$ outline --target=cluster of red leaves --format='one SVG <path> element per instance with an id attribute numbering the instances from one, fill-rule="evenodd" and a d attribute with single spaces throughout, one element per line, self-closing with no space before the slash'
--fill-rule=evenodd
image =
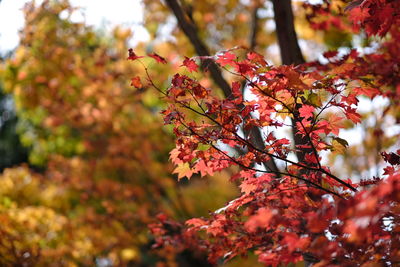
<path id="1" fill-rule="evenodd" d="M 399 9 L 400 11 L 400 2 L 391 0 L 365 0 L 361 1 L 353 1 L 354 5 L 349 6 L 350 11 L 349 17 L 355 27 L 358 28 L 362 27 L 368 35 L 375 35 L 384 36 L 389 30 L 393 24 L 396 24 L 400 18 Z"/>
<path id="2" fill-rule="evenodd" d="M 252 189 L 228 204 L 223 210 L 213 213 L 210 218 L 197 218 L 186 221 L 187 227 L 180 226 L 171 230 L 170 223 L 164 220 L 153 226 L 153 233 L 156 237 L 158 246 L 173 245 L 182 250 L 189 245 L 197 244 L 202 249 L 208 250 L 210 262 L 215 262 L 221 259 L 228 260 L 238 255 L 246 255 L 249 250 L 254 250 L 263 264 L 275 266 L 305 260 L 319 262 L 312 266 L 358 266 L 363 263 L 367 266 L 384 266 L 388 262 L 395 264 L 400 264 L 400 215 L 400 176 L 397 168 L 397 172 L 370 190 L 366 190 L 346 199 L 332 199 L 318 190 L 302 185 L 277 182 L 271 175 L 251 175 L 247 172 L 241 172 L 248 185 L 252 184 Z M 203 233 L 209 237 L 202 238 L 194 233 Z"/>
<path id="3" fill-rule="evenodd" d="M 354 223 L 358 210 L 353 202 L 362 201 L 361 193 L 351 197 L 350 191 L 357 191 L 350 179 L 344 180 L 332 174 L 327 166 L 321 165 L 319 152 L 326 150 L 334 151 L 343 149 L 347 143 L 337 136 L 346 119 L 355 123 L 360 122 L 360 116 L 356 111 L 359 94 L 372 98 L 381 93 L 375 86 L 358 77 L 364 70 L 356 63 L 362 60 L 355 51 L 339 60 L 330 62 L 331 71 L 327 71 L 323 65 L 311 64 L 297 67 L 291 66 L 270 67 L 261 56 L 251 52 L 241 61 L 230 51 L 219 54 L 213 58 L 221 67 L 233 69 L 232 73 L 247 80 L 247 88 L 256 96 L 256 100 L 245 100 L 238 81 L 232 84 L 232 96 L 222 100 L 195 80 L 185 75 L 177 74 L 173 77 L 170 87 L 165 94 L 165 99 L 171 103 L 163 113 L 165 123 L 174 125 L 177 146 L 171 153 L 171 160 L 177 167 L 175 171 L 180 179 L 198 173 L 202 176 L 236 165 L 240 169 L 231 179 L 239 182 L 242 195 L 207 219 L 193 219 L 188 221 L 186 228 L 178 224 L 171 228 L 171 223 L 164 219 L 151 227 L 158 246 L 176 244 L 183 250 L 186 244 L 197 244 L 208 249 L 210 261 L 215 262 L 223 257 L 226 261 L 238 255 L 244 255 L 250 250 L 255 250 L 261 262 L 276 266 L 280 263 L 296 262 L 308 258 L 317 258 L 322 264 L 340 262 L 341 266 L 351 266 L 355 256 L 365 262 L 371 260 L 364 251 L 352 251 L 348 246 L 354 249 L 365 236 L 354 237 L 372 221 L 377 225 L 390 215 L 386 213 L 376 215 L 370 205 L 363 224 Z M 277 138 L 274 134 L 275 129 L 287 126 L 285 117 L 290 117 L 297 127 L 299 136 L 309 141 L 305 144 L 295 144 L 286 138 Z M 265 146 L 260 149 L 253 144 L 247 130 L 255 127 L 265 129 Z M 279 171 L 256 167 L 272 159 L 285 164 Z M 307 151 L 304 162 L 290 160 L 288 156 L 299 151 Z M 195 62 L 186 58 L 183 64 L 190 69 Z M 205 232 L 208 237 L 202 241 L 196 232 Z M 325 55 L 333 59 L 335 54 Z M 321 254 L 321 245 L 326 247 Z M 389 234 L 382 230 L 381 235 Z M 363 213 L 365 208 L 359 208 Z"/>
<path id="4" fill-rule="evenodd" d="M 349 25 L 346 19 L 348 18 L 352 25 L 353 31 L 359 31 L 360 28 L 363 28 L 368 36 L 375 35 L 384 36 L 390 29 L 392 25 L 397 23 L 400 18 L 400 15 L 398 11 L 400 7 L 400 2 L 391 0 L 354 0 L 348 4 L 348 1 L 333 1 L 325 0 L 320 4 L 311 4 L 308 2 L 303 3 L 303 7 L 306 9 L 307 13 L 306 17 L 310 24 L 314 29 L 323 30 L 329 29 L 331 27 L 343 30 L 350 30 Z M 345 11 L 349 12 L 348 16 L 344 16 Z"/>
<path id="5" fill-rule="evenodd" d="M 306 18 L 310 25 L 314 30 L 328 30 L 332 28 L 344 31 L 351 31 L 352 27 L 347 20 L 343 19 L 345 10 L 341 7 L 345 5 L 337 5 L 337 3 L 341 1 L 335 1 L 336 5 L 333 5 L 332 1 L 324 0 L 321 3 L 315 4 L 305 1 L 302 5 L 306 13 Z"/>
<path id="6" fill-rule="evenodd" d="M 262 263 L 274 266 L 305 260 L 318 262 L 313 266 L 357 266 L 364 263 L 368 266 L 384 266 L 386 261 L 397 265 L 400 261 L 400 255 L 399 251 L 400 223 L 399 209 L 400 199 L 400 175 L 396 173 L 370 191 L 363 191 L 348 199 L 334 201 L 327 197 L 321 197 L 321 192 L 316 190 L 304 187 L 288 188 L 280 184 L 271 191 L 272 186 L 266 190 L 244 195 L 228 205 L 223 212 L 213 214 L 207 219 L 192 219 L 186 222 L 187 228 L 181 226 L 171 231 L 168 223 L 162 222 L 156 225 L 162 230 L 161 236 L 153 231 L 158 241 L 158 245 L 173 244 L 183 249 L 184 244 L 198 244 L 200 248 L 208 250 L 211 262 L 215 262 L 220 259 L 228 260 L 238 255 L 246 255 L 249 250 L 254 250 Z M 206 240 L 195 236 L 195 232 L 201 232 L 207 235 Z M 255 182 L 268 184 L 271 180 L 262 176 L 262 182 Z M 239 209 L 240 204 L 245 207 Z"/>
<path id="7" fill-rule="evenodd" d="M 343 75 L 336 69 L 336 75 L 323 76 L 316 72 L 290 66 L 273 67 L 266 64 L 261 56 L 254 57 L 255 53 L 249 53 L 245 60 L 237 60 L 230 51 L 216 56 L 215 61 L 223 67 L 230 65 L 234 70 L 235 74 L 247 80 L 247 87 L 258 99 L 250 101 L 244 99 L 238 82 L 233 82 L 230 97 L 226 99 L 221 99 L 211 94 L 209 90 L 188 76 L 177 74 L 173 77 L 171 85 L 166 94 L 166 99 L 172 103 L 167 110 L 163 111 L 165 124 L 174 124 L 174 131 L 177 137 L 177 147 L 171 153 L 171 159 L 178 167 L 176 171 L 180 178 L 184 176 L 190 177 L 193 173 L 210 174 L 233 165 L 252 171 L 267 173 L 273 172 L 278 178 L 287 177 L 306 181 L 330 192 L 332 187 L 340 187 L 353 190 L 352 186 L 331 174 L 328 167 L 321 165 L 318 153 L 325 150 L 337 150 L 342 146 L 346 146 L 346 142 L 337 136 L 346 119 L 356 123 L 360 122 L 360 116 L 356 111 L 357 95 L 364 94 L 373 97 L 380 92 L 376 88 L 361 86 L 362 80 L 358 81 L 361 87 L 348 90 L 347 85 L 350 81 L 348 75 Z M 275 138 L 274 129 L 288 126 L 284 118 L 291 117 L 298 128 L 298 135 L 307 140 L 308 144 L 294 144 L 286 138 Z M 255 127 L 259 128 L 266 127 L 264 148 L 260 148 L 251 143 L 251 134 L 242 136 L 237 130 L 242 129 L 246 132 Z M 272 159 L 283 162 L 286 166 L 284 173 L 254 168 L 254 163 L 260 164 Z M 305 156 L 307 164 L 296 162 L 288 159 L 289 154 L 308 150 Z M 199 115 L 194 119 L 190 119 L 190 113 Z M 240 151 L 239 155 L 234 155 L 233 150 Z M 258 118 L 253 114 L 258 112 Z M 327 183 L 322 187 L 321 182 Z"/>
<path id="8" fill-rule="evenodd" d="M 327 166 L 321 165 L 319 152 L 326 150 L 334 151 L 343 149 L 347 143 L 337 136 L 346 119 L 355 123 L 360 122 L 360 116 L 356 111 L 359 94 L 372 98 L 381 93 L 377 86 L 362 78 L 362 74 L 370 69 L 361 67 L 365 61 L 354 51 L 339 60 L 335 60 L 336 53 L 325 54 L 331 62 L 324 66 L 313 63 L 297 67 L 291 66 L 270 67 L 261 56 L 255 53 L 249 53 L 244 60 L 240 60 L 230 50 L 212 58 L 222 67 L 233 69 L 232 73 L 245 79 L 249 90 L 256 96 L 256 100 L 246 100 L 238 82 L 232 83 L 232 96 L 222 100 L 195 80 L 185 75 L 177 74 L 173 77 L 170 87 L 165 94 L 165 99 L 171 103 L 163 112 L 165 124 L 174 124 L 177 146 L 171 153 L 171 160 L 177 167 L 175 171 L 180 179 L 198 173 L 202 176 L 236 165 L 240 169 L 231 179 L 239 182 L 242 195 L 232 201 L 224 208 L 210 215 L 208 219 L 190 219 L 185 226 L 171 222 L 164 218 L 150 227 L 157 239 L 157 246 L 175 244 L 177 249 L 184 250 L 188 244 L 196 244 L 208 250 L 210 262 L 215 262 L 221 258 L 228 260 L 238 255 L 244 255 L 250 250 L 255 250 L 261 262 L 275 266 L 281 263 L 297 262 L 305 258 L 318 260 L 320 265 L 340 263 L 336 266 L 353 266 L 354 262 L 373 262 L 396 257 L 387 246 L 389 242 L 394 245 L 395 232 L 384 225 L 394 223 L 397 206 L 391 206 L 390 201 L 399 201 L 395 191 L 398 187 L 396 171 L 392 165 L 390 180 L 371 191 L 350 195 L 357 186 L 332 174 Z M 274 134 L 275 129 L 287 126 L 285 117 L 290 117 L 297 127 L 299 136 L 309 141 L 305 144 L 295 144 L 286 138 L 277 138 Z M 252 127 L 265 128 L 265 146 L 260 149 L 251 142 L 251 136 L 246 135 Z M 256 167 L 272 159 L 284 163 L 285 167 L 278 171 Z M 304 162 L 290 160 L 288 156 L 299 151 L 307 151 Z M 194 71 L 195 60 L 186 58 L 183 65 Z M 373 197 L 373 205 L 365 202 L 366 195 L 374 194 L 377 189 L 378 195 Z M 201 239 L 197 232 L 204 232 L 209 238 Z M 380 213 L 376 213 L 375 206 L 381 204 Z M 388 200 L 380 201 L 387 195 Z"/>
<path id="9" fill-rule="evenodd" d="M 197 58 L 212 60 L 231 74 L 246 82 L 246 88 L 241 88 L 241 82 L 232 82 L 230 97 L 221 99 L 194 79 L 183 74 L 175 74 L 164 98 L 171 104 L 163 112 L 165 124 L 173 124 L 176 137 L 176 147 L 171 153 L 171 160 L 177 167 L 178 178 L 211 174 L 233 166 L 238 167 L 231 179 L 239 184 L 241 195 L 219 210 L 211 213 L 209 218 L 195 218 L 187 221 L 186 225 L 176 224 L 173 232 L 167 219 L 163 219 L 152 227 L 158 246 L 174 244 L 182 251 L 187 244 L 197 244 L 199 248 L 207 250 L 211 262 L 225 260 L 254 251 L 262 263 L 273 266 L 301 261 L 318 262 L 313 266 L 377 266 L 400 263 L 400 216 L 399 152 L 382 153 L 383 158 L 390 164 L 384 169 L 388 179 L 377 178 L 354 185 L 350 179 L 340 179 L 321 163 L 320 151 L 343 153 L 348 143 L 337 136 L 347 121 L 356 124 L 361 122 L 361 116 L 357 113 L 358 97 L 363 95 L 371 99 L 378 95 L 387 96 L 394 104 L 399 102 L 399 80 L 398 69 L 399 33 L 392 25 L 397 22 L 396 13 L 389 19 L 383 17 L 384 7 L 377 19 L 372 17 L 374 10 L 387 5 L 399 11 L 396 1 L 366 1 L 355 1 L 348 9 L 352 12 L 366 12 L 365 17 L 356 16 L 351 19 L 366 29 L 367 33 L 383 35 L 390 31 L 392 38 L 383 43 L 383 49 L 378 53 L 360 56 L 355 49 L 346 55 L 339 57 L 336 51 L 324 53 L 328 63 L 313 62 L 297 66 L 270 66 L 261 55 L 251 52 L 243 59 L 239 59 L 234 50 L 222 52 L 213 57 Z M 303 142 L 294 142 L 286 138 L 277 138 L 275 130 L 293 125 L 297 130 L 296 134 Z M 194 59 L 185 58 L 183 64 L 190 72 L 197 71 L 198 67 Z M 252 129 L 260 129 L 264 143 L 262 147 L 255 144 Z M 374 28 L 367 23 L 375 23 L 378 18 L 383 26 Z M 270 168 L 271 159 L 278 163 L 279 169 Z M 305 160 L 294 160 L 294 155 L 303 154 Z M 253 96 L 251 100 L 245 97 L 244 92 L 251 92 Z M 360 185 L 375 185 L 370 189 L 361 189 Z"/>
<path id="10" fill-rule="evenodd" d="M 351 99 L 356 102 L 355 96 L 360 95 L 365 95 L 369 97 L 373 97 L 379 94 L 388 98 L 395 105 L 400 105 L 400 71 L 399 67 L 400 61 L 400 31 L 396 26 L 389 31 L 391 38 L 382 42 L 380 51 L 375 53 L 368 54 L 361 57 L 355 48 L 348 53 L 339 57 L 337 51 L 328 51 L 323 54 L 328 61 L 325 65 L 317 61 L 307 63 L 302 67 L 316 69 L 322 72 L 330 72 L 335 75 L 342 76 L 357 82 L 352 94 Z M 400 114 L 394 114 L 396 121 L 400 123 Z M 375 89 L 379 87 L 379 91 Z"/>

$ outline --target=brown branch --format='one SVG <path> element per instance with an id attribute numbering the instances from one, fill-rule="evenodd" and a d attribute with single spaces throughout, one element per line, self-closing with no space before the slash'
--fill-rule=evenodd
<path id="1" fill-rule="evenodd" d="M 194 47 L 196 52 L 200 56 L 210 56 L 209 50 L 200 38 L 198 34 L 197 28 L 188 18 L 185 14 L 182 8 L 176 0 L 165 0 L 165 1 L 177 19 L 179 27 L 183 31 Z M 217 85 L 221 88 L 224 93 L 225 97 L 229 97 L 231 94 L 231 89 L 228 83 L 223 77 L 221 72 L 217 65 L 210 59 L 205 59 L 202 64 L 203 68 L 207 67 L 210 72 L 212 78 Z"/>
<path id="2" fill-rule="evenodd" d="M 257 45 L 257 34 L 259 31 L 259 19 L 258 15 L 259 5 L 256 5 L 252 11 L 252 17 L 250 29 L 251 30 L 250 35 L 249 42 L 250 46 L 249 48 L 250 50 L 254 50 Z"/>

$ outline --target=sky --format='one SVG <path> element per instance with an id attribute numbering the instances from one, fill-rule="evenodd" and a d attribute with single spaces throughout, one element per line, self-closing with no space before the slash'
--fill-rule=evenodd
<path id="1" fill-rule="evenodd" d="M 143 16 L 141 0 L 115 0 L 111 1 L 107 0 L 69 0 L 72 6 L 82 8 L 82 12 L 77 12 L 72 16 L 71 20 L 81 21 L 85 20 L 89 25 L 93 25 L 97 27 L 103 27 L 110 28 L 116 25 L 121 25 L 129 27 L 134 33 L 132 44 L 141 41 L 145 41 L 149 38 L 146 30 L 141 26 Z M 24 24 L 22 9 L 25 3 L 31 2 L 27 0 L 0 0 L 0 52 L 2 53 L 14 49 L 18 44 L 18 30 L 22 28 Z M 43 1 L 35 1 L 39 3 Z"/>

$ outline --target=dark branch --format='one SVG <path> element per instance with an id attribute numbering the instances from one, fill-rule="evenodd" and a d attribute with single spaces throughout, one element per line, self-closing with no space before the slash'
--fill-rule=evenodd
<path id="1" fill-rule="evenodd" d="M 199 56 L 211 56 L 206 46 L 200 38 L 198 34 L 197 28 L 188 18 L 185 14 L 182 8 L 176 0 L 165 0 L 165 1 L 174 14 L 178 21 L 179 26 L 188 38 L 194 47 L 196 52 Z M 210 72 L 211 76 L 214 81 L 223 91 L 225 96 L 228 97 L 231 95 L 231 89 L 228 83 L 223 77 L 221 72 L 217 65 L 210 59 L 205 59 L 202 65 L 203 67 L 207 67 Z"/>
<path id="2" fill-rule="evenodd" d="M 259 19 L 258 14 L 259 6 L 255 6 L 252 12 L 251 29 L 249 41 L 250 46 L 250 50 L 254 50 L 256 48 L 257 44 L 257 34 L 259 31 Z"/>
<path id="3" fill-rule="evenodd" d="M 276 31 L 278 39 L 279 47 L 280 47 L 282 64 L 286 65 L 295 64 L 301 64 L 305 62 L 301 51 L 298 42 L 298 40 L 294 25 L 294 20 L 293 13 L 291 5 L 291 0 L 272 0 L 273 4 L 274 14 L 274 18 L 276 25 Z"/>

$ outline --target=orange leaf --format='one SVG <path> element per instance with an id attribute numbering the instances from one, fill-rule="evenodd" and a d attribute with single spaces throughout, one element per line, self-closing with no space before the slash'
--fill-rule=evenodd
<path id="1" fill-rule="evenodd" d="M 131 86 L 133 86 L 138 89 L 141 89 L 143 86 L 141 82 L 140 77 L 137 76 L 131 79 Z"/>
<path id="2" fill-rule="evenodd" d="M 178 174 L 178 178 L 179 180 L 183 178 L 183 177 L 187 177 L 189 179 L 193 174 L 193 170 L 190 168 L 189 163 L 185 162 L 186 163 L 180 164 L 178 165 L 173 172 L 174 173 Z"/>

